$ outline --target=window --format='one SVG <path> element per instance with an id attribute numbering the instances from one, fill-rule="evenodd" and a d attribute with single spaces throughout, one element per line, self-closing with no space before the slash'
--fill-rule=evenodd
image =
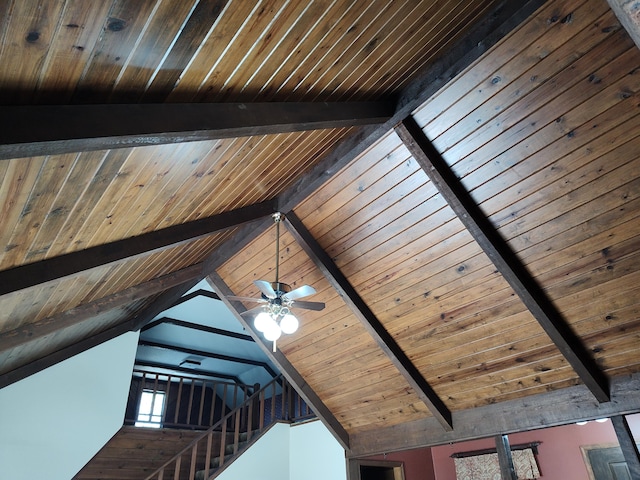
<path id="1" fill-rule="evenodd" d="M 160 428 L 161 424 L 165 398 L 165 392 L 161 391 L 145 390 L 142 392 L 135 426 L 140 427 Z"/>

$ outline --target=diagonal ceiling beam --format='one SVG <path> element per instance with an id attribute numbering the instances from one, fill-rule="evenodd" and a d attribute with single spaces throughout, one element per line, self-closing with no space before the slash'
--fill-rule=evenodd
<path id="1" fill-rule="evenodd" d="M 396 127 L 396 132 L 412 155 L 475 240 L 491 260 L 502 275 L 539 323 L 581 379 L 600 402 L 610 401 L 608 380 L 561 314 L 479 207 L 412 117 L 408 117 Z"/>
<path id="2" fill-rule="evenodd" d="M 216 271 L 208 275 L 207 280 L 225 304 L 243 326 L 251 335 L 262 350 L 306 402 L 343 447 L 348 451 L 350 443 L 349 435 L 332 413 L 289 361 L 281 351 L 274 352 L 261 335 L 256 331 L 254 325 L 241 315 L 246 309 L 241 302 L 230 300 L 226 297 L 235 295 Z"/>
<path id="3" fill-rule="evenodd" d="M 195 291 L 183 296 L 176 301 L 172 306 L 173 307 L 179 305 L 188 301 L 192 299 L 200 296 L 209 298 L 219 300 L 219 297 L 214 293 L 203 289 L 199 289 Z"/>
<path id="4" fill-rule="evenodd" d="M 394 113 L 394 106 L 391 102 L 379 101 L 375 102 L 311 103 L 272 103 L 116 104 L 92 105 L 6 106 L 0 113 L 0 159 L 5 159 L 149 145 L 153 145 L 270 134 L 381 123 Z"/>
<path id="5" fill-rule="evenodd" d="M 85 321 L 89 321 L 102 312 L 126 306 L 142 299 L 176 287 L 180 288 L 189 282 L 194 282 L 204 277 L 201 263 L 151 280 L 65 311 L 53 316 L 25 324 L 10 331 L 4 332 L 0 336 L 0 352 L 26 344 L 41 339 L 62 329 L 74 326 Z"/>
<path id="6" fill-rule="evenodd" d="M 86 338 L 10 371 L 0 375 L 0 389 L 34 374 L 130 331 L 138 331 L 142 326 L 167 308 L 202 279 L 202 265 L 199 264 L 152 281 L 141 285 L 142 291 L 151 295 L 154 290 L 155 281 L 159 280 L 163 282 L 172 277 L 178 282 L 178 277 L 185 273 L 189 278 L 184 283 L 172 286 L 168 283 L 157 286 L 162 290 L 169 287 L 153 301 L 150 305 L 127 320 L 104 331 Z M 89 316 L 79 315 L 78 320 L 90 318 L 96 311 L 91 309 L 98 305 L 88 304 L 86 312 L 82 307 L 79 307 Z M 52 333 L 60 329 L 64 323 L 48 323 L 44 328 Z M 42 338 L 42 332 L 38 331 L 31 334 L 30 342 L 34 337 Z M 4 334 L 0 338 L 0 342 L 4 342 Z M 15 342 L 15 336 L 8 340 Z M 119 297 L 126 303 L 125 297 Z M 135 297 L 138 293 L 131 292 Z"/>
<path id="7" fill-rule="evenodd" d="M 589 389 L 584 385 L 579 385 L 470 409 L 454 411 L 453 416 L 457 428 L 453 431 L 445 433 L 434 418 L 427 418 L 390 427 L 376 429 L 374 435 L 370 430 L 351 434 L 351 449 L 347 456 L 357 457 L 446 444 L 574 423 L 580 421 L 623 415 L 640 412 L 640 373 L 611 378 L 611 402 L 603 403 L 595 402 Z"/>
<path id="8" fill-rule="evenodd" d="M 285 214 L 285 223 L 293 236 L 307 254 L 343 299 L 373 338 L 421 399 L 446 430 L 453 430 L 451 413 L 444 403 L 438 396 L 419 371 L 369 308 L 329 256 L 320 246 L 303 224 L 293 212 Z"/>
<path id="9" fill-rule="evenodd" d="M 170 248 L 189 241 L 252 221 L 273 214 L 276 208 L 276 201 L 271 200 L 186 223 L 169 227 L 137 236 L 97 246 L 32 263 L 19 266 L 0 272 L 0 296 L 64 277 L 74 275 L 88 269 Z"/>
<path id="10" fill-rule="evenodd" d="M 261 367 L 265 369 L 272 377 L 276 377 L 277 373 L 265 362 L 239 357 L 227 355 L 195 349 L 183 347 L 145 340 L 140 339 L 138 343 L 139 346 L 173 351 L 213 359 Z"/>

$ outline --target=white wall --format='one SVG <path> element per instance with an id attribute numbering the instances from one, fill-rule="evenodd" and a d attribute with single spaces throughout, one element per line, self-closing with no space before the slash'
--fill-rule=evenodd
<path id="1" fill-rule="evenodd" d="M 290 427 L 290 480 L 346 480 L 346 468 L 345 451 L 325 426 L 319 420 L 301 425 Z"/>
<path id="2" fill-rule="evenodd" d="M 0 390 L 0 478 L 10 480 L 32 480 L 36 478 L 45 478 L 49 480 L 70 480 L 122 426 L 139 333 L 130 332 L 111 341 L 100 345 Z"/>
<path id="3" fill-rule="evenodd" d="M 289 434 L 290 428 L 288 424 L 278 423 L 273 426 L 262 438 L 254 444 L 216 478 L 220 480 L 289 480 Z"/>
<path id="4" fill-rule="evenodd" d="M 346 466 L 344 450 L 320 421 L 315 421 L 291 427 L 286 424 L 276 424 L 257 442 L 219 476 L 220 480 L 346 480 Z"/>

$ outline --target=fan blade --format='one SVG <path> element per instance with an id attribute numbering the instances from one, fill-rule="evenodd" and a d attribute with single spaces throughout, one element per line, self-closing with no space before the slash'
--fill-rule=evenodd
<path id="1" fill-rule="evenodd" d="M 325 303 L 321 302 L 298 301 L 293 301 L 291 308 L 298 308 L 317 311 L 322 311 L 325 307 Z"/>
<path id="2" fill-rule="evenodd" d="M 251 315 L 253 315 L 259 313 L 261 312 L 259 311 L 263 311 L 263 307 L 259 306 L 261 307 L 256 307 L 245 311 L 239 314 L 242 316 Z"/>
<path id="3" fill-rule="evenodd" d="M 233 296 L 227 296 L 226 298 L 229 300 L 233 300 L 237 301 L 246 302 L 267 303 L 268 301 L 262 298 L 247 297 Z"/>
<path id="4" fill-rule="evenodd" d="M 304 285 L 283 295 L 282 298 L 288 300 L 293 300 L 301 298 L 315 294 L 316 290 L 312 287 L 308 285 Z"/>
<path id="5" fill-rule="evenodd" d="M 277 297 L 276 293 L 273 288 L 270 282 L 263 280 L 255 280 L 254 283 L 265 296 L 272 299 Z"/>

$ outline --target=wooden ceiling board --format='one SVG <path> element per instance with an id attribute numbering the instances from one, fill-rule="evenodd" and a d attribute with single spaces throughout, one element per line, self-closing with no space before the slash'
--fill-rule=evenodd
<path id="1" fill-rule="evenodd" d="M 286 336 L 277 344 L 292 364 L 304 377 L 306 381 L 330 408 L 335 403 L 332 396 L 337 395 L 341 398 L 350 394 L 354 399 L 361 398 L 365 393 L 381 399 L 396 392 L 398 384 L 407 389 L 406 382 L 361 325 L 345 307 L 336 312 L 335 307 L 330 307 L 332 311 L 314 312 L 301 311 L 299 314 L 301 325 L 295 336 Z M 258 292 L 255 286 L 248 285 L 248 279 L 266 278 L 271 281 L 274 258 L 263 254 L 275 249 L 275 232 L 273 227 L 244 249 L 251 257 L 245 256 L 242 252 L 217 270 L 233 292 L 243 296 L 247 295 L 256 296 Z M 294 286 L 306 283 L 309 277 L 298 280 L 303 272 L 314 270 L 313 266 L 283 227 L 281 238 L 280 279 Z M 320 291 L 308 299 L 312 301 L 323 301 L 332 306 L 342 303 L 335 290 L 325 287 L 326 282 L 315 272 L 313 285 Z M 370 386 L 362 387 L 352 379 L 372 376 L 365 384 L 374 383 L 375 387 Z M 337 415 L 343 425 L 348 425 L 356 411 L 346 416 Z M 250 274 L 246 265 L 262 268 L 262 273 Z M 345 338 L 346 329 L 356 330 Z M 379 385 L 382 375 L 386 378 L 384 385 Z M 420 402 L 415 393 L 412 401 Z"/>
<path id="2" fill-rule="evenodd" d="M 438 85 L 411 114 L 495 228 L 608 377 L 638 372 L 640 239 L 639 126 L 640 54 L 604 0 L 549 1 L 491 48 L 474 38 L 470 43 L 486 53 L 462 67 L 445 53 L 500 2 L 423 1 L 275 0 L 108 1 L 95 5 L 75 0 L 9 1 L 0 5 L 0 63 L 0 103 L 7 105 L 190 102 L 343 101 L 406 98 L 420 68 L 439 65 L 421 85 Z M 392 128 L 352 161 L 324 162 L 355 138 L 374 138 L 371 130 L 352 127 L 26 158 L 0 162 L 1 270 L 141 235 L 282 197 L 336 267 L 375 316 L 371 325 L 364 325 L 343 294 L 313 261 L 314 253 L 281 226 L 279 279 L 293 286 L 313 285 L 318 292 L 307 300 L 327 303 L 322 312 L 300 310 L 300 331 L 279 339 L 277 347 L 348 434 L 436 420 L 406 365 L 399 361 L 393 343 L 455 416 L 470 409 L 578 385 L 581 377 L 529 310 L 471 234 Z M 45 320 L 77 308 L 87 309 L 168 275 L 218 265 L 216 273 L 237 296 L 259 297 L 253 279 L 275 280 L 275 228 L 265 219 L 254 228 L 233 228 L 0 296 L 0 336 L 9 348 L 0 352 L 0 375 L 87 341 L 117 326 L 125 327 L 157 298 L 157 293 L 129 300 L 50 333 Z M 24 342 L 8 338 L 19 329 L 33 329 L 46 328 Z M 321 185 L 304 199 L 296 194 Z M 371 334 L 377 327 L 390 337 Z"/>

